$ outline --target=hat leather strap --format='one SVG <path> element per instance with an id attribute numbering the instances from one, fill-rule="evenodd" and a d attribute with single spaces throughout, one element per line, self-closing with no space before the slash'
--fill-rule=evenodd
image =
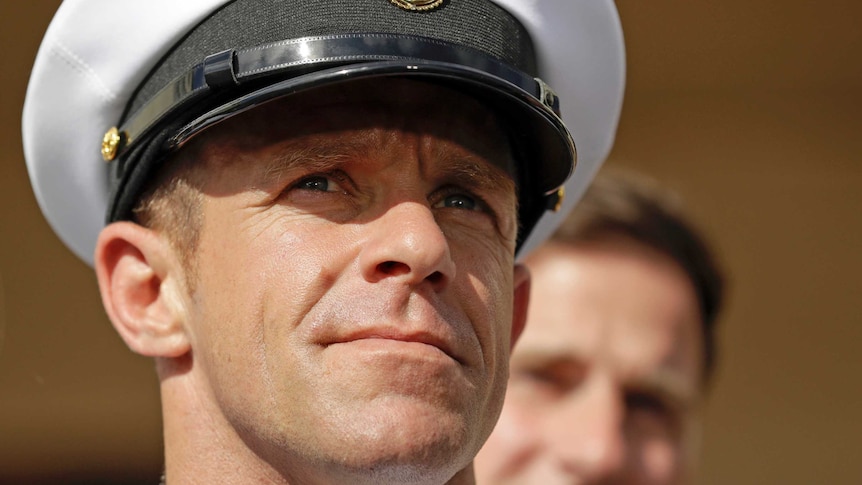
<path id="1" fill-rule="evenodd" d="M 378 61 L 398 61 L 409 69 L 413 63 L 416 69 L 429 64 L 458 66 L 498 78 L 537 101 L 537 105 L 559 117 L 559 100 L 544 82 L 512 67 L 478 50 L 432 38 L 404 35 L 371 33 L 308 37 L 277 42 L 238 51 L 228 50 L 208 56 L 205 60 L 167 85 L 121 126 L 124 141 L 121 153 L 128 149 L 137 140 L 173 114 L 187 112 L 188 107 L 216 93 L 238 88 L 266 77 L 275 76 L 287 79 L 294 76 L 331 67 Z"/>

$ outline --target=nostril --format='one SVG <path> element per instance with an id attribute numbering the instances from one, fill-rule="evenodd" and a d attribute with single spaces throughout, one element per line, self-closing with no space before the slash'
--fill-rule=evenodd
<path id="1" fill-rule="evenodd" d="M 410 270 L 409 266 L 403 263 L 395 261 L 386 261 L 378 264 L 378 271 L 383 274 L 391 276 L 394 276 L 408 273 Z"/>
<path id="2" fill-rule="evenodd" d="M 427 279 L 432 285 L 436 286 L 440 284 L 445 280 L 445 276 L 442 272 L 438 271 L 436 271 L 427 277 Z"/>
<path id="3" fill-rule="evenodd" d="M 385 261 L 377 265 L 377 274 L 381 277 L 387 277 L 400 276 L 408 274 L 411 272 L 411 267 L 407 264 L 396 261 Z M 434 271 L 424 279 L 435 286 L 444 285 L 447 278 L 443 272 L 439 271 Z"/>

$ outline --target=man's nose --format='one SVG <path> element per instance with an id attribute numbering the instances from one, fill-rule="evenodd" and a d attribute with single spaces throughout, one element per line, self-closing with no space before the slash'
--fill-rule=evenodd
<path id="1" fill-rule="evenodd" d="M 587 388 L 560 403 L 557 411 L 548 420 L 546 427 L 547 446 L 565 473 L 590 482 L 613 476 L 624 465 L 625 443 L 623 425 L 625 411 L 622 399 L 611 382 L 606 381 L 589 383 Z"/>
<path id="2" fill-rule="evenodd" d="M 429 282 L 436 292 L 446 287 L 455 275 L 455 265 L 450 253 L 449 242 L 435 219 L 432 209 L 425 204 L 410 201 L 399 203 L 391 207 L 378 219 L 369 225 L 369 233 L 360 255 L 361 270 L 366 281 L 377 282 L 387 278 L 397 278 L 410 285 L 417 285 L 423 282 Z"/>

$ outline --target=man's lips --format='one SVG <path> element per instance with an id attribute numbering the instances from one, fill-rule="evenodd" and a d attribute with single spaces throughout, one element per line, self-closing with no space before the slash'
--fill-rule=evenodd
<path id="1" fill-rule="evenodd" d="M 419 331 L 409 332 L 405 332 L 398 329 L 386 328 L 372 328 L 357 331 L 331 341 L 326 345 L 346 343 L 369 340 L 386 340 L 398 342 L 424 344 L 435 347 L 460 364 L 463 364 L 463 359 L 455 352 L 452 340 L 431 332 Z"/>

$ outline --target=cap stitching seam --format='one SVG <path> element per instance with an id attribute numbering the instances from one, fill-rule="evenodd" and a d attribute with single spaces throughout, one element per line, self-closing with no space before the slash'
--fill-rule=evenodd
<path id="1" fill-rule="evenodd" d="M 60 41 L 56 41 L 52 50 L 59 58 L 75 70 L 79 72 L 87 78 L 91 79 L 99 92 L 100 96 L 107 101 L 114 101 L 117 97 L 115 93 L 106 86 L 95 70 L 69 48 Z"/>

